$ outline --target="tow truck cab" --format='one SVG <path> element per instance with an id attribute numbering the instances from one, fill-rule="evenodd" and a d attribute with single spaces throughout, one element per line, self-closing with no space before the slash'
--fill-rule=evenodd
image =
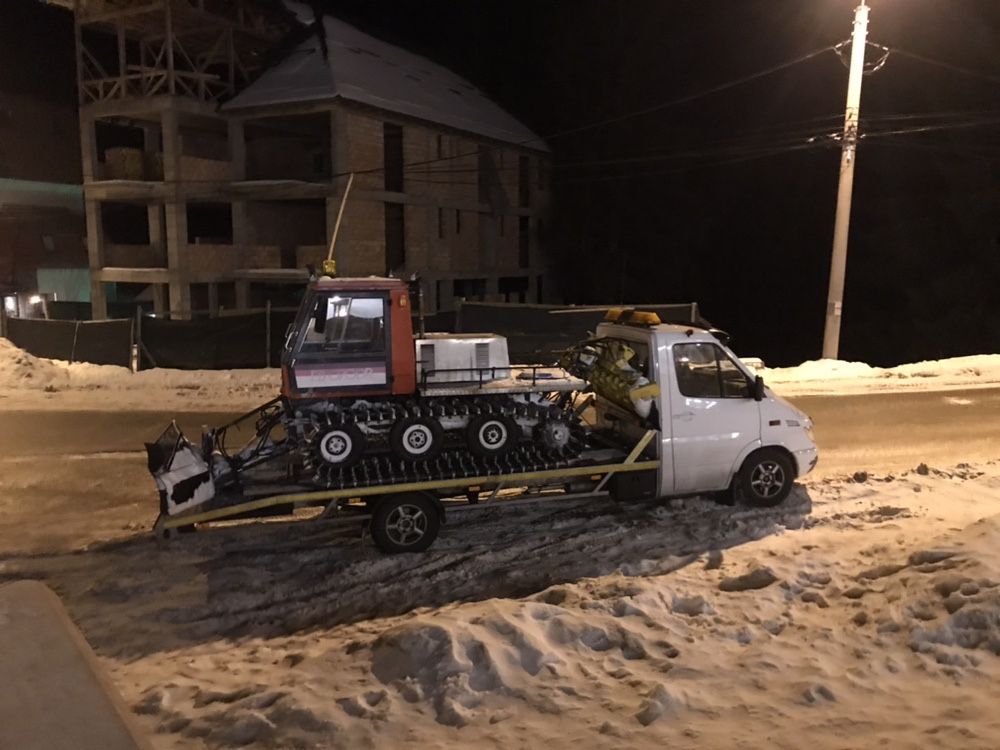
<path id="1" fill-rule="evenodd" d="M 659 440 L 652 449 L 661 464 L 655 480 L 647 475 L 646 486 L 630 494 L 654 497 L 726 490 L 736 485 L 757 505 L 771 505 L 783 500 L 792 479 L 806 475 L 817 463 L 817 453 L 808 416 L 772 392 L 725 344 L 706 330 L 681 325 L 663 324 L 643 325 L 603 323 L 597 329 L 597 338 L 619 339 L 633 355 L 629 365 L 659 386 L 649 417 L 645 419 L 599 395 L 596 404 L 597 428 L 615 432 L 634 442 L 649 426 L 659 429 Z"/>

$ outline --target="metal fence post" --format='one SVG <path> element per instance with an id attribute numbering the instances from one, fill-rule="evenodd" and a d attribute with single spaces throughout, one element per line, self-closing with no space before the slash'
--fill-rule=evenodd
<path id="1" fill-rule="evenodd" d="M 266 333 L 265 337 L 266 343 L 266 354 L 265 359 L 266 367 L 271 368 L 271 302 L 268 298 L 265 305 L 266 325 Z"/>

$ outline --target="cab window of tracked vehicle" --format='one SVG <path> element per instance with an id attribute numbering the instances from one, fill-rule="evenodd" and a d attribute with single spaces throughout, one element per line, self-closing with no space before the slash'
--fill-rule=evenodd
<path id="1" fill-rule="evenodd" d="M 308 321 L 302 351 L 385 352 L 385 299 L 377 297 L 354 297 L 339 295 L 323 295 L 317 297 Z"/>

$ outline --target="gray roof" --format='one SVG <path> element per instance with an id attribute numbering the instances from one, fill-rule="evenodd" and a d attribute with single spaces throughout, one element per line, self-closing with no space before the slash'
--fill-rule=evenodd
<path id="1" fill-rule="evenodd" d="M 539 150 L 548 150 L 543 140 L 467 81 L 446 68 L 420 56 L 372 37 L 337 19 L 326 17 L 324 21 L 330 60 L 324 61 L 318 41 L 313 35 L 280 63 L 266 71 L 253 83 L 221 107 L 225 111 L 235 111 L 252 107 L 322 101 L 347 100 L 497 140 Z"/>

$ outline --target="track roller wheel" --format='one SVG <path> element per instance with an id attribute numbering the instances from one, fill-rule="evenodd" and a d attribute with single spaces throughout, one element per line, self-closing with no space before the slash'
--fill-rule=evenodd
<path id="1" fill-rule="evenodd" d="M 494 457 L 504 454 L 520 442 L 521 434 L 521 427 L 512 419 L 504 415 L 494 414 L 482 414 L 471 419 L 466 430 L 467 443 L 471 452 L 481 457 Z"/>
<path id="2" fill-rule="evenodd" d="M 421 552 L 427 549 L 437 537 L 441 523 L 441 511 L 436 502 L 424 493 L 407 493 L 387 496 L 376 505 L 371 523 L 371 532 L 376 545 L 385 553 Z"/>
<path id="3" fill-rule="evenodd" d="M 560 454 L 568 447 L 573 436 L 571 426 L 566 420 L 556 417 L 547 419 L 536 427 L 536 438 L 546 450 Z"/>
<path id="4" fill-rule="evenodd" d="M 356 425 L 347 423 L 335 423 L 320 429 L 315 439 L 316 453 L 317 459 L 329 466 L 341 469 L 354 465 L 365 453 L 365 437 Z"/>
<path id="5" fill-rule="evenodd" d="M 425 461 L 434 459 L 440 454 L 444 446 L 444 430 L 438 421 L 431 417 L 422 417 L 410 416 L 399 420 L 394 425 L 389 434 L 389 441 L 391 449 L 397 457 L 411 461 Z"/>

